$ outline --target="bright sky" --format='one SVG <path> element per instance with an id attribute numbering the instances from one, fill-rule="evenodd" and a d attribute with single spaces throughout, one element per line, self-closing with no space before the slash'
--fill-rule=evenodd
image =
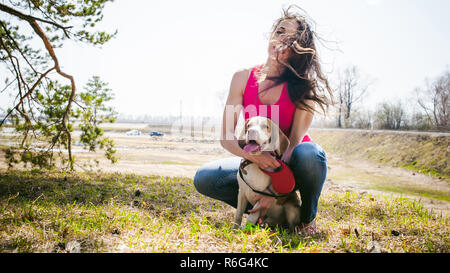
<path id="1" fill-rule="evenodd" d="M 79 90 L 92 75 L 97 75 L 109 84 L 117 96 L 113 104 L 120 113 L 139 115 L 179 115 L 180 100 L 183 100 L 183 115 L 215 115 L 223 113 L 218 106 L 217 93 L 228 90 L 232 74 L 240 68 L 246 68 L 265 62 L 267 56 L 268 34 L 273 23 L 281 14 L 282 8 L 295 3 L 305 9 L 317 24 L 316 31 L 326 40 L 337 41 L 341 52 L 323 49 L 319 50 L 324 67 L 330 78 L 335 77 L 337 70 L 351 64 L 358 66 L 363 73 L 375 81 L 365 102 L 370 107 L 383 100 L 401 98 L 405 100 L 411 99 L 414 87 L 423 86 L 425 77 L 434 78 L 450 66 L 450 16 L 450 0 L 422 0 L 318 0 L 288 1 L 262 0 L 192 1 L 144 0 L 123 1 L 117 0 L 106 7 L 101 28 L 109 30 L 118 29 L 118 36 L 100 49 L 78 43 L 67 43 L 65 47 L 56 51 L 64 71 L 75 76 Z M 337 47 L 331 42 L 328 47 Z"/>

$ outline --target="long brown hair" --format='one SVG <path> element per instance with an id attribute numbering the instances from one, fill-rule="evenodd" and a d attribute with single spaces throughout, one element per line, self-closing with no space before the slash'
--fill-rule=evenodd
<path id="1" fill-rule="evenodd" d="M 316 48 L 315 41 L 317 34 L 311 30 L 307 16 L 303 14 L 291 11 L 294 7 L 306 14 L 302 9 L 295 5 L 290 5 L 287 9 L 283 9 L 283 16 L 276 20 L 272 29 L 272 33 L 275 31 L 280 23 L 285 20 L 295 20 L 299 26 L 296 33 L 285 38 L 284 41 L 285 46 L 289 48 L 291 54 L 286 63 L 279 60 L 277 54 L 277 62 L 287 68 L 277 77 L 266 77 L 276 83 L 272 86 L 285 82 L 288 82 L 288 92 L 291 100 L 297 108 L 311 112 L 318 112 L 315 108 L 306 103 L 307 100 L 314 101 L 322 110 L 324 114 L 329 105 L 333 103 L 333 92 L 326 77 L 322 72 Z"/>

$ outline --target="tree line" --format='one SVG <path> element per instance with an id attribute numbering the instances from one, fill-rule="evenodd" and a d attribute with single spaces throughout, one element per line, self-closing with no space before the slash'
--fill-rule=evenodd
<path id="1" fill-rule="evenodd" d="M 414 99 L 410 99 L 406 102 L 399 99 L 395 100 L 387 100 L 380 103 L 376 106 L 374 110 L 364 109 L 362 101 L 369 93 L 369 89 L 373 82 L 364 77 L 358 67 L 352 65 L 339 72 L 335 90 L 335 109 L 334 118 L 324 126 L 328 127 L 370 129 L 407 130 L 450 132 L 450 71 L 446 70 L 434 79 L 425 79 L 423 87 L 418 87 L 411 91 L 410 96 Z"/>

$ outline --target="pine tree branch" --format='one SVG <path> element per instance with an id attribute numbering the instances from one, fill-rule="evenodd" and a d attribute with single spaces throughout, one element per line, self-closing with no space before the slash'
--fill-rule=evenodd
<path id="1" fill-rule="evenodd" d="M 67 29 L 73 28 L 71 27 L 73 26 L 66 27 L 59 24 L 55 22 L 36 17 L 29 15 L 27 15 L 21 12 L 6 5 L 0 3 L 0 10 L 17 17 L 21 19 L 29 22 L 34 21 L 39 21 L 48 24 L 52 25 L 60 29 L 62 29 L 66 36 L 66 37 L 70 38 Z"/>
<path id="2" fill-rule="evenodd" d="M 68 120 L 72 102 L 74 100 L 76 89 L 74 78 L 70 75 L 62 71 L 59 65 L 59 62 L 57 58 L 53 48 L 45 34 L 41 28 L 35 20 L 29 21 L 31 26 L 36 33 L 42 40 L 44 43 L 45 47 L 50 55 L 54 62 L 54 68 L 56 69 L 57 73 L 66 78 L 70 80 L 71 84 L 71 89 L 72 89 L 64 115 L 62 120 L 62 124 L 67 135 L 68 139 L 68 151 L 70 164 L 72 165 L 71 139 L 71 135 L 70 131 L 67 127 L 67 120 Z M 62 131 L 59 131 L 57 135 L 53 140 L 53 147 L 60 136 Z"/>

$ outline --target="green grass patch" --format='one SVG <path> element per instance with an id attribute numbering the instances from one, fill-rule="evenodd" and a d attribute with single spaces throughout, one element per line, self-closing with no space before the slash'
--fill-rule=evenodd
<path id="1" fill-rule="evenodd" d="M 257 228 L 248 233 L 232 228 L 234 209 L 223 203 L 203 196 L 196 192 L 191 179 L 180 177 L 148 176 L 113 173 L 77 173 L 45 172 L 35 171 L 0 171 L 0 252 L 68 252 L 73 241 L 78 243 L 82 252 L 274 252 L 278 253 L 293 252 L 370 252 L 377 248 L 372 247 L 375 241 L 381 252 L 449 252 L 449 227 L 448 218 L 437 215 L 423 208 L 422 204 L 406 198 L 378 198 L 371 195 L 352 192 L 331 194 L 324 193 L 321 197 L 317 222 L 319 233 L 313 236 L 302 236 L 288 233 L 283 230 L 270 231 L 264 228 Z"/>
<path id="2" fill-rule="evenodd" d="M 450 201 L 450 196 L 448 191 L 434 190 L 432 188 L 424 186 L 416 186 L 406 181 L 392 183 L 392 178 L 388 176 L 380 174 L 369 174 L 362 171 L 355 170 L 351 173 L 345 173 L 343 172 L 336 175 L 330 175 L 329 178 L 335 181 L 340 181 L 343 183 L 353 180 L 358 180 L 360 184 L 369 189 L 373 189 L 385 192 L 397 193 L 422 197 L 430 198 L 438 200 L 446 201 Z"/>
<path id="3" fill-rule="evenodd" d="M 450 202 L 450 196 L 447 192 L 431 190 L 430 189 L 418 188 L 410 186 L 396 186 L 390 185 L 392 186 L 384 185 L 373 185 L 375 186 L 370 186 L 369 188 L 382 191 L 393 192 L 402 194 L 413 195 L 421 197 L 425 197 L 444 201 Z"/>

